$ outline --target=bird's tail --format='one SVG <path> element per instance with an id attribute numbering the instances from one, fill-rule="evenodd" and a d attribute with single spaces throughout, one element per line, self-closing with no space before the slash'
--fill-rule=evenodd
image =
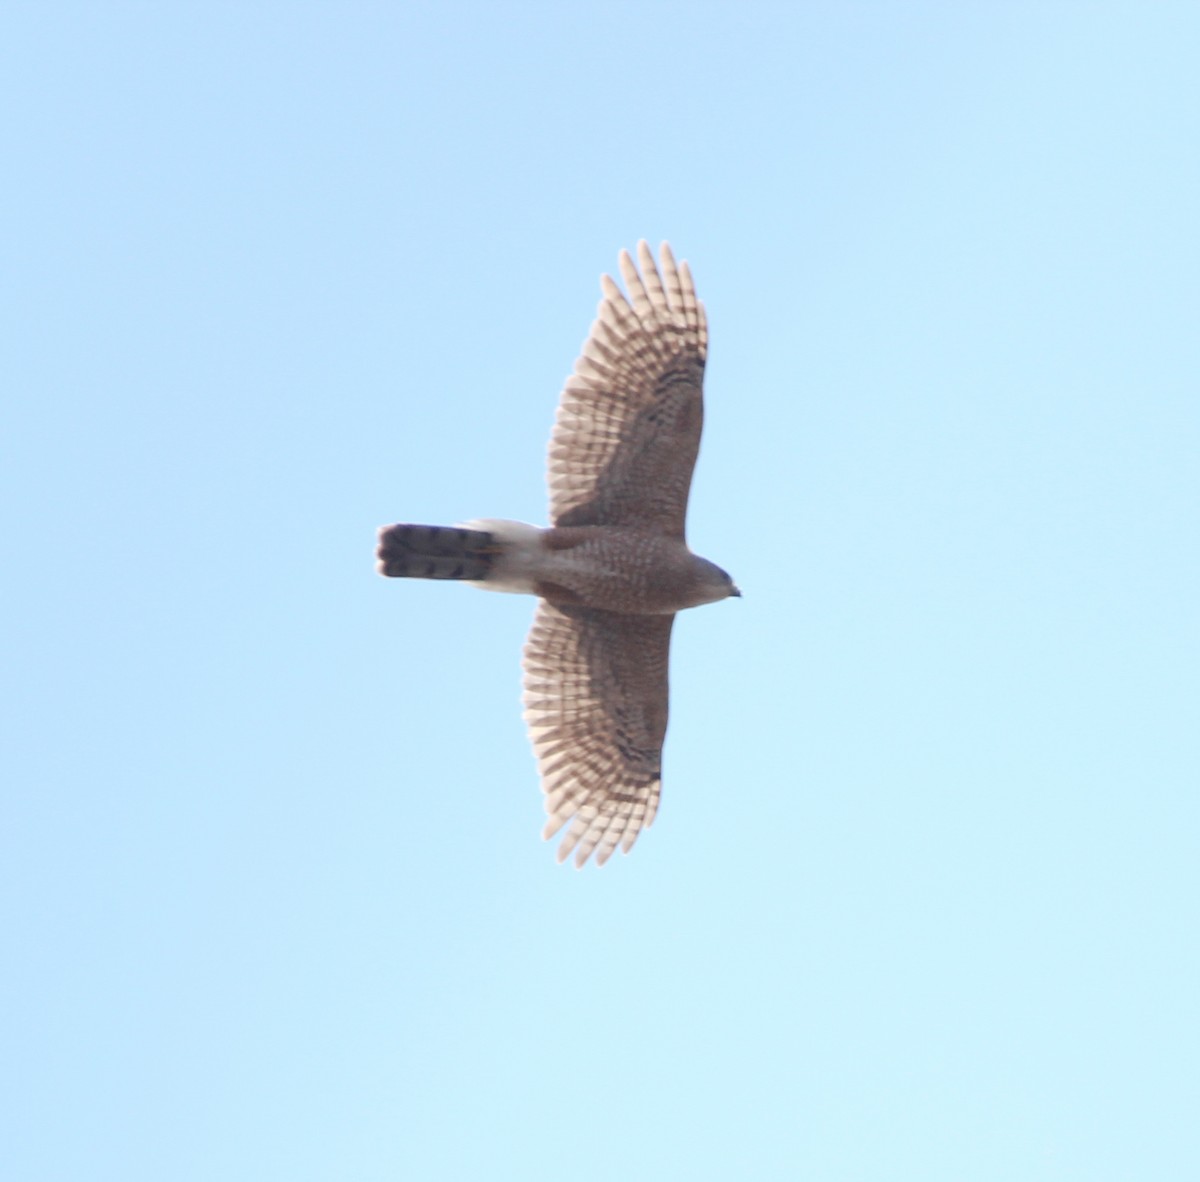
<path id="1" fill-rule="evenodd" d="M 396 524 L 380 528 L 377 554 L 379 572 L 385 576 L 478 581 L 486 580 L 496 558 L 503 548 L 492 531 L 458 527 L 444 527 L 410 524 Z"/>

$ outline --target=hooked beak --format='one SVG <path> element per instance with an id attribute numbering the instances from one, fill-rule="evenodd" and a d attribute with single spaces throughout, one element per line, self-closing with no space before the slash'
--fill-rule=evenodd
<path id="1" fill-rule="evenodd" d="M 735 583 L 733 584 L 732 589 L 730 593 L 731 597 L 741 598 L 742 594 L 740 590 Z"/>

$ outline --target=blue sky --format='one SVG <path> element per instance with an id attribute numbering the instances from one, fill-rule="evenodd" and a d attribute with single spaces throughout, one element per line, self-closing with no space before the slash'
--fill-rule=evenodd
<path id="1" fill-rule="evenodd" d="M 4 539 L 2 1116 L 7 1173 L 23 1182 L 618 1177 L 1022 1182 L 1193 1177 L 1199 1169 L 1200 878 L 1200 475 L 1200 86 L 1197 8 L 1166 4 L 124 5 L 9 4 L 0 20 L 4 373 L 0 467 Z M 544 454 L 558 392 L 596 309 L 599 275 L 642 236 L 690 260 L 711 321 L 706 433 L 691 501 L 690 542 L 733 574 L 746 597 L 685 614 L 675 628 L 663 809 L 630 857 L 581 872 L 555 865 L 519 708 L 519 657 L 532 602 L 374 575 L 374 530 L 390 520 L 545 519 Z"/>

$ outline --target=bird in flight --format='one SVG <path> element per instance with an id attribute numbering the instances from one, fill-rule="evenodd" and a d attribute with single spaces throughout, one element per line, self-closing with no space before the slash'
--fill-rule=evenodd
<path id="1" fill-rule="evenodd" d="M 556 857 L 603 865 L 619 845 L 626 854 L 655 817 L 661 792 L 661 757 L 668 716 L 668 653 L 676 612 L 741 594 L 726 571 L 689 551 L 685 539 L 686 506 L 702 430 L 702 384 L 707 348 L 707 321 L 686 261 L 677 266 L 667 243 L 660 248 L 661 273 L 646 242 L 638 243 L 638 267 L 626 250 L 618 257 L 627 295 L 605 274 L 598 314 L 560 399 L 547 457 L 551 527 L 488 519 L 451 527 L 395 523 L 379 530 L 378 571 L 388 577 L 463 580 L 484 589 L 536 595 L 539 601 L 524 651 L 524 713 L 540 771 L 547 821 L 542 837 L 549 839 L 566 826 Z"/>

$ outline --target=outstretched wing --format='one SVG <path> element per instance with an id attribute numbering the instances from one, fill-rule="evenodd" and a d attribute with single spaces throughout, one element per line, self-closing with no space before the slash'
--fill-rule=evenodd
<path id="1" fill-rule="evenodd" d="M 548 819 L 542 837 L 549 838 L 570 821 L 556 855 L 561 863 L 574 849 L 576 866 L 582 866 L 595 849 L 598 866 L 607 861 L 618 844 L 627 854 L 641 830 L 653 821 L 661 791 L 661 754 L 668 716 L 668 654 L 673 616 L 628 616 L 588 609 L 556 606 L 540 600 L 524 653 L 524 712 L 540 769 Z"/>
<path id="2" fill-rule="evenodd" d="M 620 252 L 620 268 L 629 296 L 628 300 L 608 275 L 601 277 L 603 295 L 595 321 L 561 397 L 549 449 L 550 518 L 557 525 L 639 525 L 683 538 L 688 496 L 703 424 L 702 385 L 707 345 L 707 322 L 686 262 L 677 268 L 668 245 L 661 245 L 661 277 L 646 242 L 637 244 L 641 275 L 627 251 Z"/>

